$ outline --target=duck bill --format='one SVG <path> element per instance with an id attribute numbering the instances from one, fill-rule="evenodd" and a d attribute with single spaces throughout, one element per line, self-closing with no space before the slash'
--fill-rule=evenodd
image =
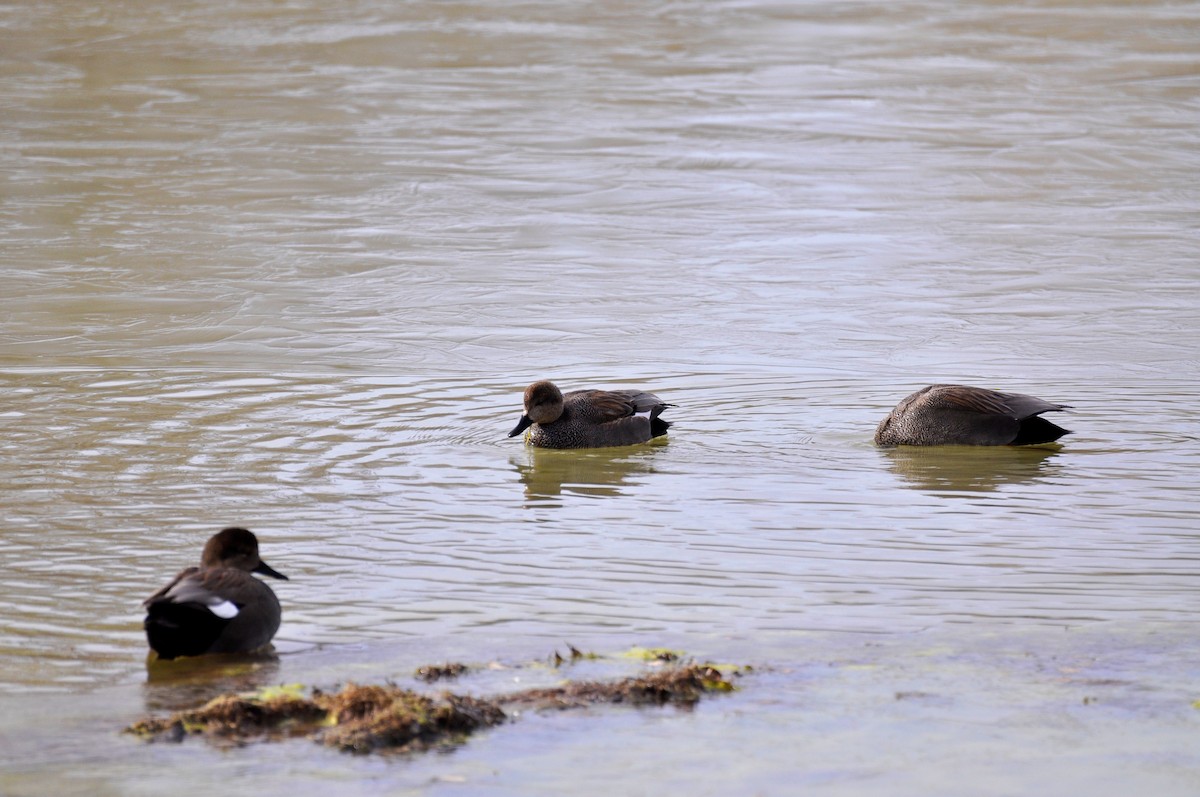
<path id="1" fill-rule="evenodd" d="M 275 570 L 265 563 L 260 560 L 259 564 L 254 568 L 252 572 L 258 573 L 282 580 L 289 580 L 288 577 Z"/>
<path id="2" fill-rule="evenodd" d="M 533 424 L 533 423 L 527 414 L 523 414 L 515 428 L 506 436 L 510 438 L 520 434 Z"/>

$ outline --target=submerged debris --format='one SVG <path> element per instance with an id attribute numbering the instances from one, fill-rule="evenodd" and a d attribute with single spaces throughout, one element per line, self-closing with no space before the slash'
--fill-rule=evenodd
<path id="1" fill-rule="evenodd" d="M 303 735 L 309 732 L 311 724 L 325 718 L 327 712 L 309 700 L 286 694 L 264 696 L 223 695 L 213 699 L 199 708 L 175 713 L 169 718 L 152 718 L 140 721 L 126 730 L 142 736 L 179 741 L 187 734 L 206 734 L 240 741 L 270 733 Z"/>
<path id="2" fill-rule="evenodd" d="M 697 703 L 705 692 L 732 691 L 734 687 L 716 668 L 702 664 L 662 669 L 645 675 L 627 678 L 616 682 L 572 682 L 556 687 L 528 690 L 504 696 L 500 701 L 506 705 L 516 705 L 537 708 L 569 708 L 601 703 L 628 703 L 634 705 L 659 705 L 672 704 L 689 706 Z"/>
<path id="3" fill-rule="evenodd" d="M 223 695 L 196 709 L 178 712 L 169 717 L 144 719 L 125 730 L 148 739 L 179 741 L 191 734 L 238 742 L 306 736 L 338 749 L 360 753 L 384 750 L 405 751 L 458 742 L 477 730 L 499 725 L 508 719 L 503 707 L 523 709 L 564 709 L 602 703 L 627 703 L 633 705 L 694 705 L 704 693 L 734 689 L 717 668 L 700 664 L 683 667 L 667 667 L 648 674 L 611 682 L 569 683 L 556 687 L 526 690 L 491 699 L 444 693 L 433 697 L 395 686 L 349 685 L 333 694 L 314 689 L 310 698 L 297 695 L 295 689 L 269 690 L 253 695 Z"/>
<path id="4" fill-rule="evenodd" d="M 454 679 L 469 671 L 470 666 L 460 663 L 447 663 L 442 665 L 429 665 L 418 668 L 414 674 L 416 678 L 428 683 L 443 679 Z"/>
<path id="5" fill-rule="evenodd" d="M 598 654 L 592 653 L 585 653 L 574 646 L 568 643 L 568 657 L 565 657 L 556 650 L 552 653 L 550 664 L 552 667 L 557 668 L 568 662 L 575 663 L 581 660 L 593 660 L 601 658 Z"/>
<path id="6" fill-rule="evenodd" d="M 362 686 L 351 684 L 331 695 L 315 689 L 310 699 L 291 696 L 221 696 L 194 710 L 179 712 L 168 718 L 150 718 L 131 725 L 126 731 L 148 738 L 178 741 L 192 733 L 239 741 L 307 735 L 339 749 L 356 752 L 369 752 L 380 749 L 404 750 L 457 740 L 481 728 L 498 724 L 507 719 L 498 704 L 490 701 L 449 694 L 432 697 L 394 686 Z"/>

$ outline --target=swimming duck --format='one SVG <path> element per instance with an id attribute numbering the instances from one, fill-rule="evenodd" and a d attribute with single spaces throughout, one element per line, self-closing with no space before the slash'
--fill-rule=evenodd
<path id="1" fill-rule="evenodd" d="M 1031 396 L 960 385 L 937 384 L 922 389 L 903 399 L 877 427 L 874 440 L 877 445 L 1028 445 L 1052 442 L 1070 432 L 1041 417 L 1042 413 L 1067 409 L 1069 405 L 1056 404 Z"/>
<path id="2" fill-rule="evenodd" d="M 652 393 L 629 390 L 580 390 L 564 393 L 552 382 L 544 380 L 532 384 L 523 392 L 524 414 L 508 436 L 513 438 L 532 426 L 527 442 L 536 447 L 564 449 L 621 446 L 642 443 L 666 433 L 671 424 L 658 416 L 670 406 Z"/>
<path id="3" fill-rule="evenodd" d="M 288 579 L 261 560 L 256 536 L 245 528 L 229 527 L 210 538 L 204 547 L 200 567 L 187 567 L 169 583 L 144 602 L 147 613 L 144 625 L 150 647 L 163 659 L 214 653 L 251 652 L 268 644 L 280 626 L 281 611 L 279 601 L 268 585 L 249 574 L 259 573 L 283 580 Z"/>

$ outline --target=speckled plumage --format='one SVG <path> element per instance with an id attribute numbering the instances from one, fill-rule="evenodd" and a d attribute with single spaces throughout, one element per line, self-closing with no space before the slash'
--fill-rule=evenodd
<path id="1" fill-rule="evenodd" d="M 203 551 L 201 565 L 184 569 L 171 581 L 144 602 L 147 613 L 144 624 L 149 645 L 163 659 L 214 653 L 249 652 L 262 647 L 271 641 L 281 622 L 280 604 L 270 587 L 250 574 L 254 571 L 287 581 L 285 576 L 270 568 L 259 556 L 257 537 L 244 528 L 227 528 L 210 538 Z"/>
<path id="2" fill-rule="evenodd" d="M 671 424 L 658 416 L 670 406 L 652 393 L 629 390 L 576 390 L 564 394 L 551 382 L 543 380 L 529 385 L 524 394 L 525 412 L 509 436 L 513 437 L 528 428 L 527 443 L 537 447 L 564 449 L 621 446 L 642 443 L 666 433 Z"/>
<path id="3" fill-rule="evenodd" d="M 1001 392 L 968 386 L 939 384 L 924 388 L 903 399 L 878 426 L 875 433 L 875 443 L 882 446 L 901 445 L 1028 445 L 1052 442 L 1070 432 L 1041 417 L 1041 413 L 1066 409 L 1069 405 L 1055 404 L 1032 396 Z"/>

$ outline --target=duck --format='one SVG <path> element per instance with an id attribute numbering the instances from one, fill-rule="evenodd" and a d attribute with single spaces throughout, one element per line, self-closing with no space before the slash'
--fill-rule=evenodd
<path id="1" fill-rule="evenodd" d="M 258 573 L 282 580 L 289 579 L 261 560 L 257 536 L 245 528 L 229 527 L 212 536 L 204 546 L 200 566 L 187 568 L 142 603 L 147 612 L 143 625 L 150 648 L 163 660 L 214 653 L 246 653 L 265 647 L 273 638 L 281 623 L 281 608 L 278 599 L 267 584 L 250 574 Z"/>
<path id="2" fill-rule="evenodd" d="M 935 384 L 921 389 L 903 399 L 879 424 L 873 439 L 878 446 L 912 445 L 917 446 L 951 445 L 1015 446 L 1051 443 L 1071 432 L 1042 417 L 1042 413 L 1066 410 L 1070 405 L 1053 403 L 1033 396 L 955 384 Z"/>
<path id="3" fill-rule="evenodd" d="M 552 381 L 542 380 L 530 384 L 523 394 L 524 412 L 508 437 L 514 437 L 529 429 L 526 442 L 535 447 L 558 449 L 572 449 L 623 446 L 643 443 L 665 434 L 672 424 L 659 417 L 664 410 L 675 405 L 666 403 L 653 393 L 634 390 L 609 390 L 587 389 L 563 393 Z"/>

